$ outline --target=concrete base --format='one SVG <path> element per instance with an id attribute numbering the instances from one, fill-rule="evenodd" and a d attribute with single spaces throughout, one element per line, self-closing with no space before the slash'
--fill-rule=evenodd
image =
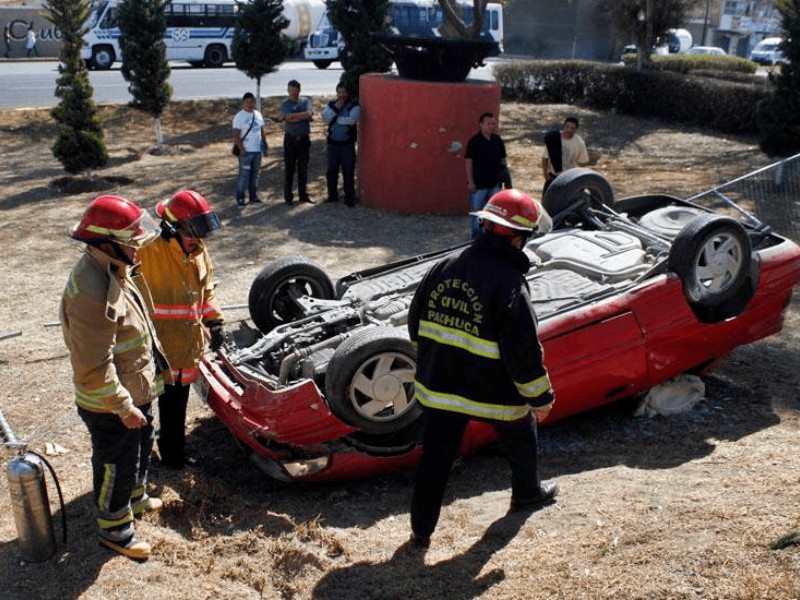
<path id="1" fill-rule="evenodd" d="M 363 111 L 360 123 L 358 167 L 360 199 L 366 205 L 391 211 L 407 213 L 464 214 L 468 213 L 468 193 L 464 157 L 467 141 L 478 132 L 478 118 L 484 112 L 491 112 L 498 118 L 500 103 L 500 86 L 495 82 L 469 81 L 462 83 L 446 83 L 415 81 L 384 74 L 367 74 L 360 78 L 360 103 Z"/>

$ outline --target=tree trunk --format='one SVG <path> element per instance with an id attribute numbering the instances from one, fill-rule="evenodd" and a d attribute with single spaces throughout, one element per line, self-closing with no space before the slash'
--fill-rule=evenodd
<path id="1" fill-rule="evenodd" d="M 163 144 L 163 134 L 161 125 L 161 121 L 160 117 L 154 117 L 155 130 L 156 138 L 156 145 L 160 148 Z"/>

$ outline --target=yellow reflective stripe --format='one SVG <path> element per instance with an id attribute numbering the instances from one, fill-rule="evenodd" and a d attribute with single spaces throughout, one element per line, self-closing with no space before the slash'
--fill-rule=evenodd
<path id="1" fill-rule="evenodd" d="M 537 222 L 528 219 L 521 215 L 516 215 L 510 219 L 512 222 L 517 223 L 523 226 L 528 228 L 532 228 L 536 226 Z"/>
<path id="2" fill-rule="evenodd" d="M 126 239 L 130 238 L 134 235 L 135 231 L 130 229 L 124 230 L 115 230 L 107 228 L 100 227 L 95 225 L 89 225 L 87 228 L 88 231 L 104 235 L 109 235 L 123 239 Z"/>
<path id="3" fill-rule="evenodd" d="M 450 394 L 429 390 L 418 381 L 415 381 L 415 398 L 424 406 L 432 408 L 457 412 L 471 416 L 502 421 L 513 421 L 524 417 L 530 410 L 529 406 L 525 405 L 518 406 L 514 405 L 498 405 L 479 402 L 454 394 Z"/>
<path id="4" fill-rule="evenodd" d="M 116 354 L 121 354 L 143 346 L 149 337 L 146 333 L 142 333 L 129 340 L 122 342 L 120 342 L 114 346 L 113 351 Z"/>
<path id="5" fill-rule="evenodd" d="M 104 410 L 106 406 L 106 400 L 116 398 L 116 387 L 114 383 L 92 390 L 85 390 L 75 385 L 75 393 L 76 403 L 80 406 L 94 412 Z"/>
<path id="6" fill-rule="evenodd" d="M 99 517 L 97 519 L 98 526 L 102 529 L 109 529 L 117 527 L 124 525 L 133 521 L 133 514 L 131 510 L 127 510 L 129 511 L 122 517 L 118 519 L 106 519 Z"/>
<path id="7" fill-rule="evenodd" d="M 542 376 L 527 383 L 520 383 L 514 382 L 517 389 L 522 396 L 528 398 L 535 398 L 551 390 L 551 385 L 547 374 Z"/>
<path id="8" fill-rule="evenodd" d="M 419 325 L 418 336 L 427 338 L 441 344 L 462 349 L 472 354 L 491 359 L 500 359 L 500 354 L 499 345 L 495 342 L 477 337 L 460 330 L 447 327 L 426 320 L 422 320 Z"/>
<path id="9" fill-rule="evenodd" d="M 98 500 L 98 508 L 102 511 L 108 512 L 111 496 L 110 490 L 113 490 L 113 486 L 115 479 L 115 465 L 106 463 L 104 466 L 104 473 Z"/>
<path id="10" fill-rule="evenodd" d="M 65 295 L 70 299 L 76 296 L 79 292 L 77 281 L 75 278 L 74 274 L 71 273 L 68 279 L 65 291 Z"/>

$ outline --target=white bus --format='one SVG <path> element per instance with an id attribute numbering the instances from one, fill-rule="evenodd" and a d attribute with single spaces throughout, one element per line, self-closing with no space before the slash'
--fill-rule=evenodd
<path id="1" fill-rule="evenodd" d="M 238 7 L 234 0 L 175 0 L 166 6 L 167 27 L 164 39 L 167 60 L 186 61 L 195 66 L 219 67 L 229 60 L 231 53 L 231 42 L 234 34 Z M 117 23 L 117 12 L 118 0 L 105 0 L 95 4 L 92 14 L 87 24 L 88 31 L 84 38 L 82 57 L 91 68 L 102 70 L 111 68 L 115 61 L 121 60 L 119 41 L 121 33 Z"/>
<path id="2" fill-rule="evenodd" d="M 443 23 L 443 14 L 437 0 L 390 0 L 389 13 L 392 31 L 401 35 L 415 35 L 433 37 L 438 36 L 438 29 Z M 342 37 L 331 23 L 327 11 L 322 16 L 316 30 L 310 34 L 304 52 L 305 60 L 311 60 L 319 69 L 325 69 L 334 61 L 339 60 L 339 54 L 344 45 Z M 499 43 L 500 52 L 503 48 L 503 19 L 502 6 L 498 3 L 487 3 L 482 33 L 483 36 L 489 36 Z M 473 21 L 473 5 L 471 0 L 463 0 L 459 2 L 462 10 L 464 21 L 469 24 Z"/>

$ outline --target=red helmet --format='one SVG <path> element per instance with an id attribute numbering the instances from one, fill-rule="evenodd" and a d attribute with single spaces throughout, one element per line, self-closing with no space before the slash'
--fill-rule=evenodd
<path id="1" fill-rule="evenodd" d="M 97 242 L 108 241 L 136 248 L 142 247 L 155 239 L 159 230 L 152 218 L 141 208 L 131 201 L 116 195 L 102 195 L 93 200 L 86 209 L 80 221 L 70 231 L 70 236 L 75 239 L 86 242 Z"/>
<path id="2" fill-rule="evenodd" d="M 494 194 L 482 210 L 470 213 L 481 221 L 484 227 L 489 229 L 496 234 L 511 237 L 518 235 L 528 235 L 532 234 L 540 219 L 540 210 L 538 205 L 527 193 L 514 189 L 506 189 Z M 490 226 L 489 223 L 495 224 Z"/>
<path id="3" fill-rule="evenodd" d="M 195 238 L 202 238 L 221 227 L 220 221 L 207 200 L 199 193 L 193 190 L 186 189 L 178 192 L 167 200 L 158 202 L 155 209 L 156 213 L 164 220 L 176 226 L 176 229 L 183 229 L 185 234 Z"/>

